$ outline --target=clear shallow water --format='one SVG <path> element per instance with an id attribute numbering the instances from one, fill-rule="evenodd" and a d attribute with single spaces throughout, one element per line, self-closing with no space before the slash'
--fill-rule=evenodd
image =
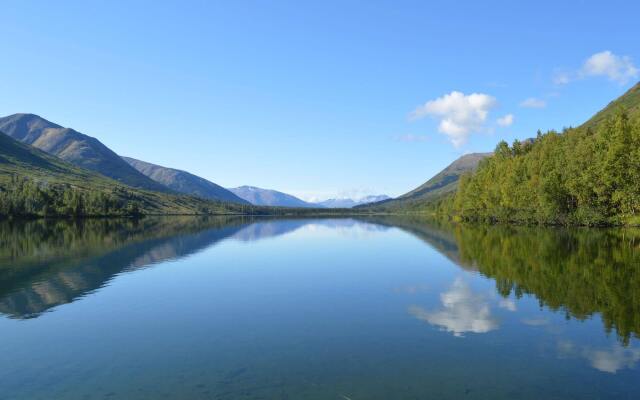
<path id="1" fill-rule="evenodd" d="M 0 223 L 0 399 L 543 399 L 636 399 L 640 389 L 640 233 L 632 230 L 581 230 L 451 227 L 418 220 L 383 218 L 356 221 L 352 219 L 294 220 L 199 219 L 178 217 L 125 221 Z"/>

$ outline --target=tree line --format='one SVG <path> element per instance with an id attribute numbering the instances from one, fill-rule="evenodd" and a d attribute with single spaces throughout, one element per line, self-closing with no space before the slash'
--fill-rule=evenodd
<path id="1" fill-rule="evenodd" d="M 8 183 L 0 187 L 0 216 L 25 217 L 52 216 L 136 216 L 141 214 L 142 205 L 140 200 L 136 198 L 135 194 L 125 188 L 118 186 L 113 187 L 110 191 L 86 191 L 67 184 L 48 184 L 17 175 L 12 175 Z"/>
<path id="2" fill-rule="evenodd" d="M 475 173 L 463 175 L 454 198 L 430 206 L 439 212 L 452 214 L 463 220 L 477 221 L 580 225 L 640 224 L 640 124 L 638 118 L 633 119 L 621 108 L 615 115 L 594 127 L 565 129 L 561 132 L 549 131 L 543 134 L 539 131 L 536 138 L 521 142 L 516 140 L 510 147 L 504 140 L 497 145 L 494 155 L 482 161 Z"/>

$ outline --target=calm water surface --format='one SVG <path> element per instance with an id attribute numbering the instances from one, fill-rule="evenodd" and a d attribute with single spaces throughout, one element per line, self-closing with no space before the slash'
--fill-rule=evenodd
<path id="1" fill-rule="evenodd" d="M 93 220 L 81 222 L 47 221 L 0 223 L 0 399 L 530 399 L 638 399 L 640 387 L 640 232 L 632 230 L 543 229 L 448 226 L 415 219 L 382 218 L 361 220 L 343 219 L 260 220 L 174 217 L 133 221 Z"/>

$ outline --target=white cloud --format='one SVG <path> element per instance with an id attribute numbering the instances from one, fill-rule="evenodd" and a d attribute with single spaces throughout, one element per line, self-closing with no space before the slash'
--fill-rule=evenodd
<path id="1" fill-rule="evenodd" d="M 513 114 L 508 114 L 504 116 L 497 119 L 497 124 L 504 127 L 507 127 L 513 124 L 514 120 L 514 118 Z"/>
<path id="2" fill-rule="evenodd" d="M 526 108 L 544 108 L 546 107 L 546 103 L 544 100 L 532 97 L 526 99 L 520 103 L 520 106 Z"/>
<path id="3" fill-rule="evenodd" d="M 418 306 L 410 306 L 409 313 L 419 319 L 440 327 L 458 337 L 462 337 L 464 333 L 468 332 L 479 333 L 485 333 L 497 329 L 498 323 L 496 319 L 491 315 L 491 311 L 487 299 L 483 296 L 473 293 L 467 284 L 462 279 L 456 279 L 450 289 L 446 292 L 442 293 L 440 297 L 443 307 L 441 310 L 430 312 Z"/>
<path id="4" fill-rule="evenodd" d="M 487 119 L 489 111 L 496 106 L 496 99 L 489 95 L 478 93 L 473 93 L 469 95 L 456 91 L 452 92 L 434 100 L 429 101 L 418 107 L 410 114 L 410 118 L 415 120 L 429 116 L 433 116 L 439 119 L 439 123 L 438 130 L 446 135 L 455 147 L 459 147 L 467 141 L 468 137 L 471 133 L 478 132 L 482 130 Z"/>
<path id="5" fill-rule="evenodd" d="M 610 80 L 622 84 L 627 83 L 630 79 L 634 79 L 638 77 L 640 72 L 628 56 L 619 56 L 614 54 L 610 51 L 605 51 L 594 54 L 586 60 L 580 71 L 580 76 L 584 77 L 597 76 L 605 76 Z"/>

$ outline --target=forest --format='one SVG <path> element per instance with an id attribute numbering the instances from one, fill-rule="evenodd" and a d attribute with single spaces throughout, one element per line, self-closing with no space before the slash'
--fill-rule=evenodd
<path id="1" fill-rule="evenodd" d="M 462 175 L 458 189 L 454 196 L 429 206 L 437 212 L 452 215 L 461 220 L 472 221 L 585 226 L 640 224 L 640 124 L 638 116 L 630 117 L 623 107 L 619 107 L 613 114 L 597 124 L 543 133 L 539 131 L 536 138 L 520 142 L 516 140 L 510 147 L 504 140 L 497 145 L 494 155 L 483 160 L 475 173 Z"/>
<path id="2" fill-rule="evenodd" d="M 21 176 L 13 175 L 9 183 L 0 192 L 0 216 L 20 216 L 24 217 L 33 216 L 114 216 L 118 215 L 135 216 L 141 213 L 141 204 L 134 194 L 121 187 L 114 187 L 111 193 L 79 190 L 70 185 L 48 185 Z"/>

